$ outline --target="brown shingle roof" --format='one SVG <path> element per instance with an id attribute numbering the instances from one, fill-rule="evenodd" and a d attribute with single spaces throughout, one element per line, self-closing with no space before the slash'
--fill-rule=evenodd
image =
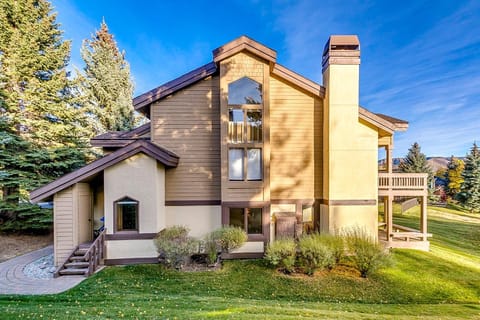
<path id="1" fill-rule="evenodd" d="M 34 190 L 30 194 L 30 200 L 33 202 L 37 202 L 49 197 L 56 193 L 69 187 L 78 182 L 80 182 L 101 172 L 105 169 L 122 161 L 138 153 L 143 153 L 155 159 L 163 164 L 167 167 L 175 167 L 178 165 L 179 157 L 174 153 L 148 141 L 142 140 L 137 140 L 122 148 L 97 160 L 92 162 L 85 166 L 61 177 L 50 183 Z"/>

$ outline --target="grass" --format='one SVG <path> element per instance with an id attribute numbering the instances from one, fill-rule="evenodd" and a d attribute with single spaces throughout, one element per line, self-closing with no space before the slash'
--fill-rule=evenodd
<path id="1" fill-rule="evenodd" d="M 393 255 L 394 265 L 378 272 L 368 279 L 362 279 L 352 274 L 351 270 L 340 269 L 312 277 L 283 275 L 266 267 L 263 261 L 227 261 L 221 271 L 209 272 L 185 273 L 167 270 L 157 265 L 148 265 L 107 268 L 64 294 L 37 296 L 0 296 L 0 318 L 5 319 L 112 319 L 123 318 L 136 319 L 292 319 L 302 318 L 355 319 L 480 319 L 480 253 L 475 235 L 480 225 L 480 218 L 473 215 L 457 214 L 444 208 L 429 208 L 429 232 L 433 233 L 431 253 L 409 250 L 394 250 Z M 395 222 L 414 227 L 418 220 L 418 209 L 413 208 L 402 215 L 395 214 Z"/>

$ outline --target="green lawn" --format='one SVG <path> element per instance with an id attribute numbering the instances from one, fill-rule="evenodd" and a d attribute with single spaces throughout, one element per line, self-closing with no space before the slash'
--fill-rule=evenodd
<path id="1" fill-rule="evenodd" d="M 265 267 L 262 261 L 227 261 L 223 269 L 217 272 L 185 273 L 165 270 L 157 265 L 150 265 L 108 268 L 88 279 L 77 287 L 63 294 L 39 296 L 0 296 L 0 319 L 78 319 L 113 319 L 122 318 L 155 319 L 289 319 L 305 318 L 352 319 L 480 319 L 480 259 L 478 231 L 480 226 L 480 217 L 455 212 L 447 209 L 429 208 L 429 232 L 433 233 L 431 252 L 427 253 L 410 250 L 397 250 L 393 252 L 394 264 L 367 279 L 362 279 L 340 269 L 329 274 L 312 277 L 281 275 Z M 395 214 L 395 222 L 414 227 L 418 220 L 418 210 L 414 208 L 402 215 Z"/>

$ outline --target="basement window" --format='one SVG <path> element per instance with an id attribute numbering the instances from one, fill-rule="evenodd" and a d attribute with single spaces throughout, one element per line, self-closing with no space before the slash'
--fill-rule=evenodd
<path id="1" fill-rule="evenodd" d="M 121 199 L 114 202 L 115 226 L 115 231 L 118 232 L 138 232 L 138 214 L 139 202 L 129 197 L 125 197 Z"/>

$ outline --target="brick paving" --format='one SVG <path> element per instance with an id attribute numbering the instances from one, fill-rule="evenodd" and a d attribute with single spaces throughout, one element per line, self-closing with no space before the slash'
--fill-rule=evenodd
<path id="1" fill-rule="evenodd" d="M 24 274 L 23 270 L 26 265 L 43 257 L 53 253 L 53 246 L 48 246 L 48 247 L 28 253 L 24 255 L 11 259 L 0 264 L 0 294 L 19 294 L 26 295 L 49 294 L 59 293 L 67 290 L 75 286 L 85 279 L 85 276 L 66 276 L 50 279 L 37 279 L 28 277 Z"/>

